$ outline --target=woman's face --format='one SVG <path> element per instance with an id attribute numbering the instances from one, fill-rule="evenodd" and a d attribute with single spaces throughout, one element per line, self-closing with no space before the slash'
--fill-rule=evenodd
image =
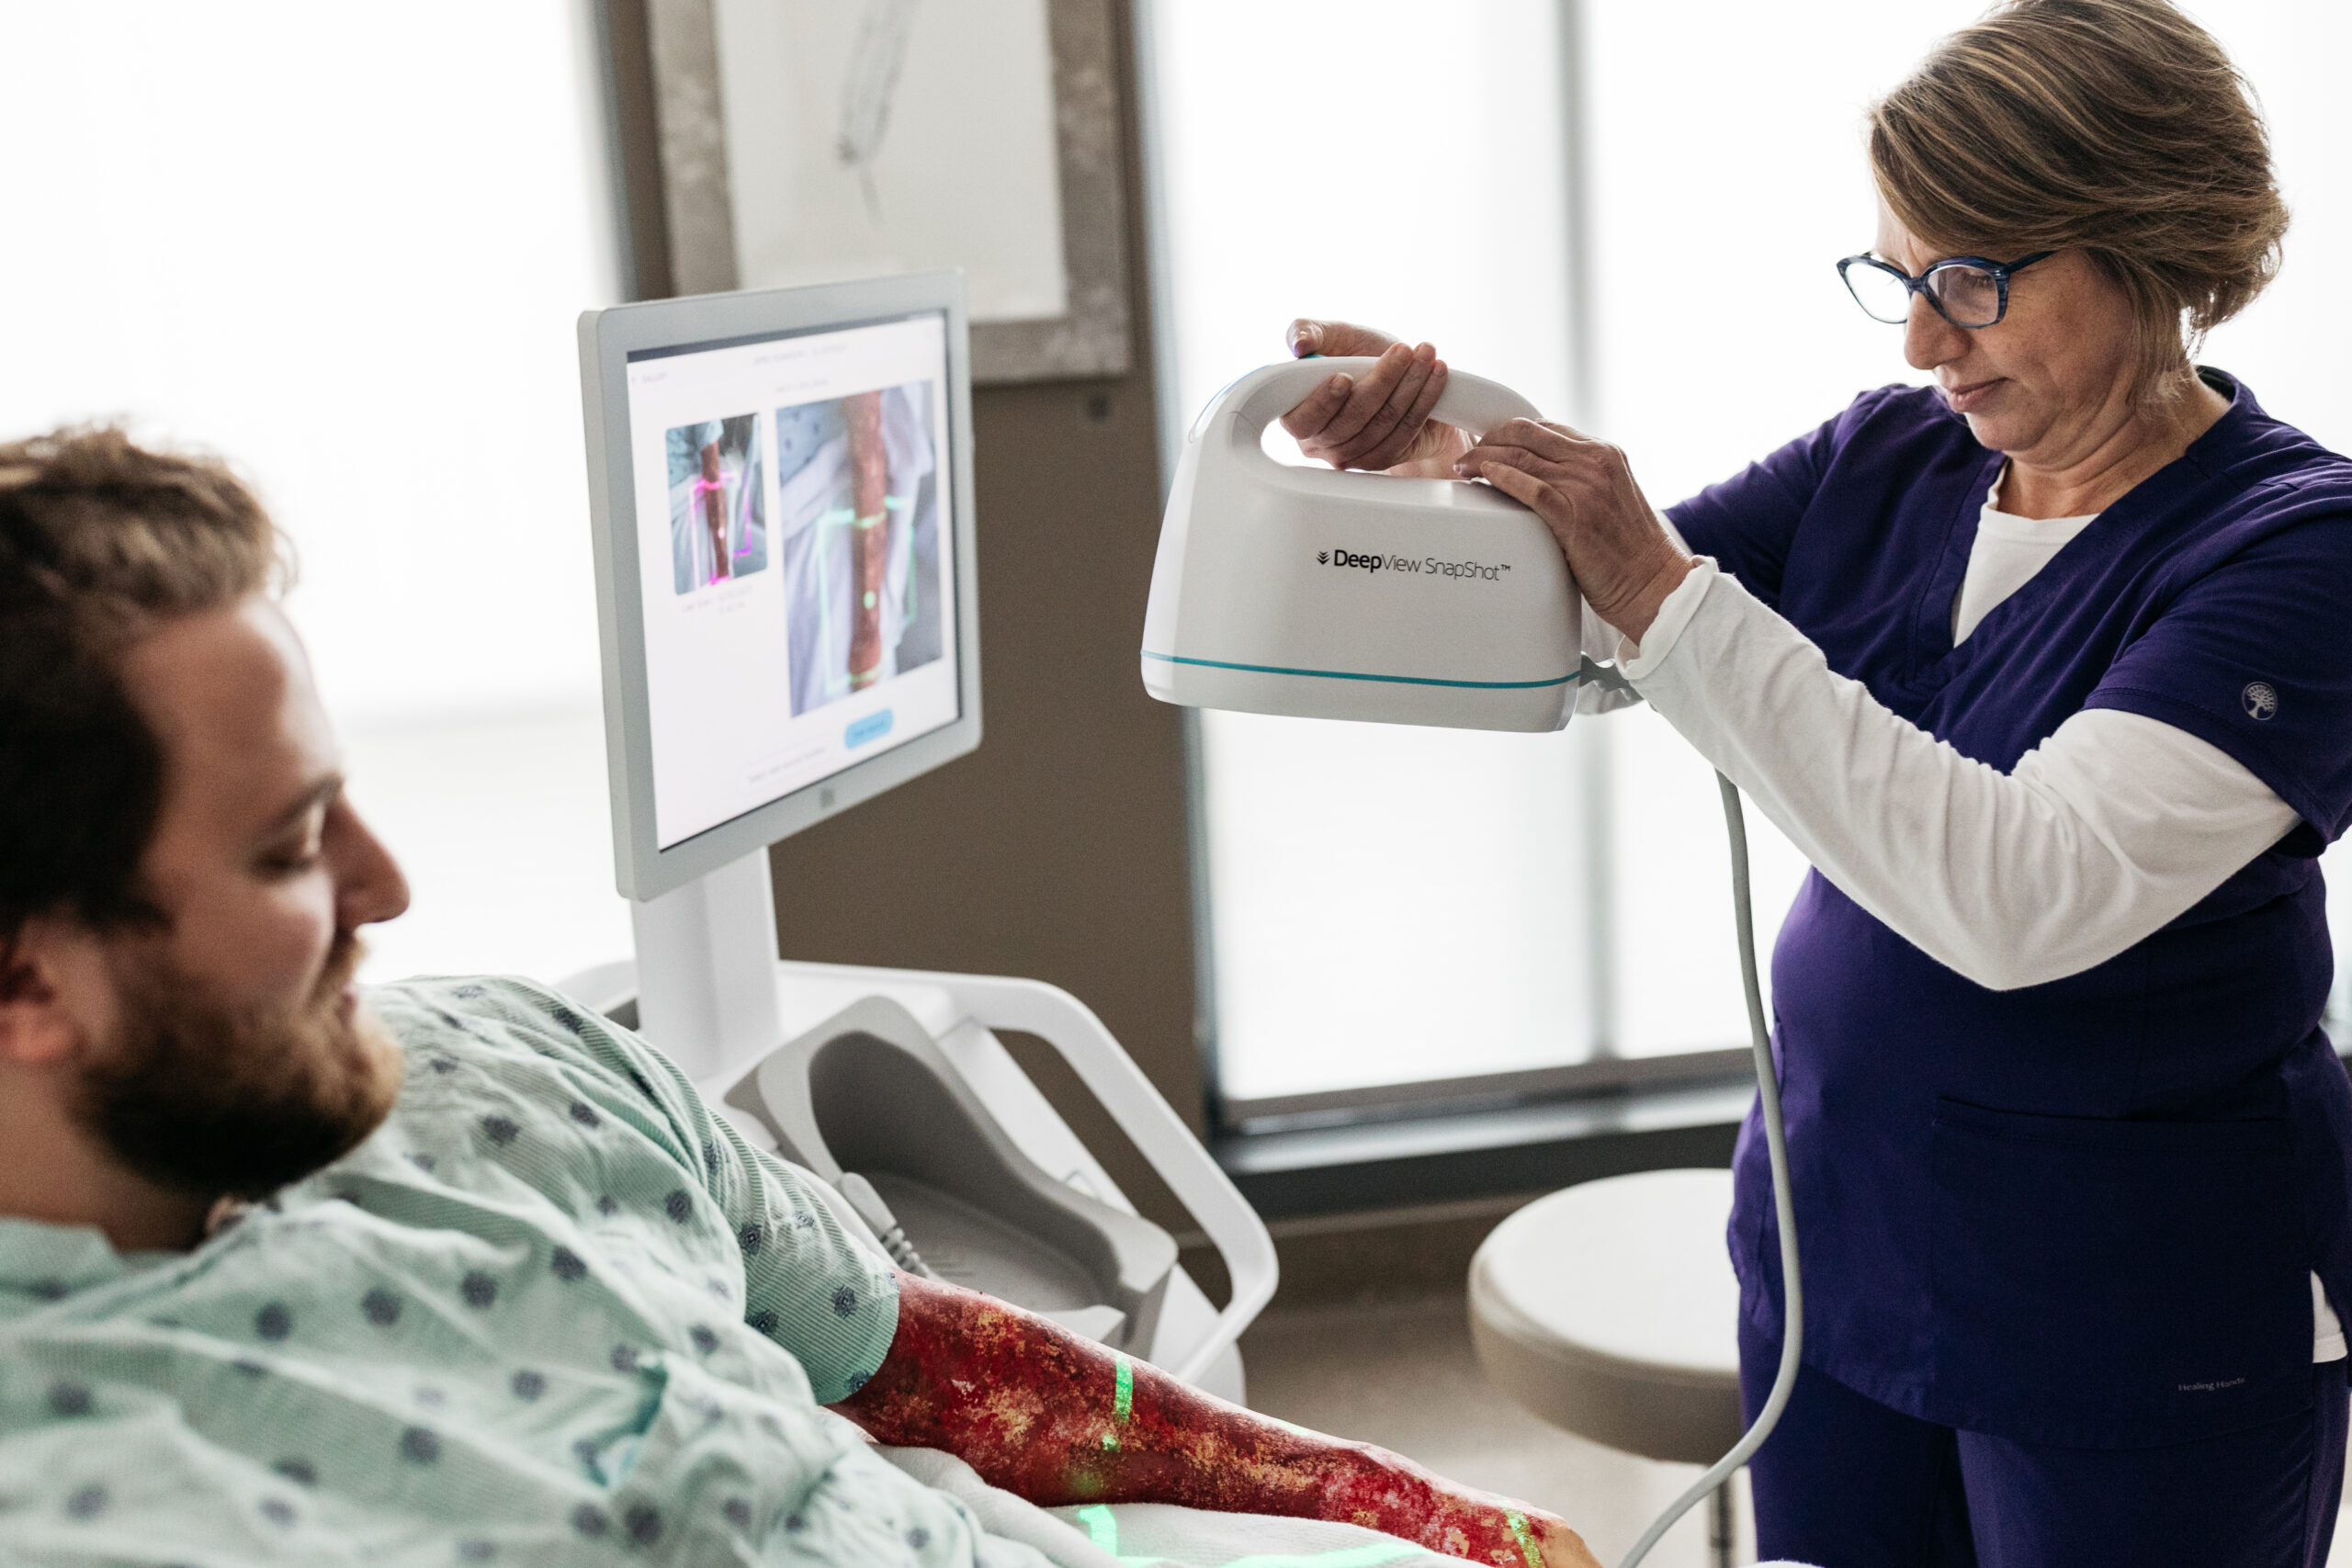
<path id="1" fill-rule="evenodd" d="M 1980 444 L 2038 465 L 2060 467 L 2086 456 L 2112 434 L 2119 421 L 2129 417 L 2137 357 L 2136 322 L 2124 292 L 2083 251 L 2067 249 L 2035 264 L 2010 279 L 2007 312 L 1996 325 L 1973 330 L 1952 326 L 1920 295 L 1913 295 L 1905 339 L 1905 360 L 1916 368 L 1931 371 L 1949 405 L 1964 417 Z M 1951 254 L 1922 244 L 1882 204 L 1876 253 L 1915 276 Z"/>

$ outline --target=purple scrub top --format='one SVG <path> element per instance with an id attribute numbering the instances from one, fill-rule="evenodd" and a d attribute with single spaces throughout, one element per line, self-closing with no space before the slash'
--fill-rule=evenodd
<path id="1" fill-rule="evenodd" d="M 2352 464 L 2267 414 L 2233 378 L 2203 372 L 2233 406 L 2186 454 L 2101 513 L 1954 649 L 1951 624 L 1984 501 L 2001 464 L 1929 389 L 1891 388 L 1863 395 L 1834 421 L 1670 512 L 1682 535 L 1820 646 L 1831 667 L 1963 754 L 2006 771 L 2084 707 L 2129 710 L 2188 731 L 2236 758 L 2296 810 L 2302 824 L 2173 923 L 2104 964 L 2048 984 L 1996 994 L 1932 960 L 1815 872 L 1802 885 L 1772 959 L 1775 1022 L 1806 1284 L 1805 1360 L 1867 1396 L 1930 1422 L 2033 1442 L 2133 1448 L 2232 1431 L 2310 1408 L 2312 1269 L 2352 1323 L 2352 1088 L 2319 1023 L 2334 970 L 2317 855 L 2352 819 Z M 1781 1285 L 1764 1141 L 1752 1111 L 1737 1149 L 1731 1247 L 1748 1318 L 1777 1337 Z"/>

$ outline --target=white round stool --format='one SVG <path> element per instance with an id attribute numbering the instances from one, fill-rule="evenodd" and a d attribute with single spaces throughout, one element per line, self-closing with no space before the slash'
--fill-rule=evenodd
<path id="1" fill-rule="evenodd" d="M 1721 1169 L 1670 1169 L 1599 1179 L 1558 1191 L 1514 1213 L 1489 1235 L 1473 1259 L 1468 1281 L 1472 1342 L 1489 1381 L 1540 1417 L 1568 1431 L 1645 1458 L 1705 1465 L 1719 1460 L 1744 1432 L 1737 1377 L 1737 1289 L 1724 1238 L 1732 1201 L 1731 1174 Z M 1729 1490 L 1714 1494 L 1712 1531 L 1716 1562 L 1731 1560 Z"/>

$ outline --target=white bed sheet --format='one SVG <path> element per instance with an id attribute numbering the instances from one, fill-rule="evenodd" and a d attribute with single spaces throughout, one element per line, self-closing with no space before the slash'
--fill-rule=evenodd
<path id="1" fill-rule="evenodd" d="M 882 1448 L 877 1452 L 910 1476 L 962 1502 L 988 1535 L 1027 1546 L 1057 1568 L 1434 1568 L 1457 1562 L 1360 1526 L 1277 1517 L 1221 1513 L 1167 1505 L 1132 1504 L 1045 1509 L 986 1483 L 963 1461 L 938 1450 Z"/>
<path id="2" fill-rule="evenodd" d="M 984 1482 L 962 1461 L 941 1450 L 885 1447 L 876 1451 L 910 1477 L 961 1502 L 989 1536 L 1027 1546 L 1057 1568 L 1429 1568 L 1460 1562 L 1361 1526 L 1287 1517 L 1216 1512 L 1167 1505 L 1142 1504 L 1043 1508 Z M 1776 1562 L 1755 1564 L 1755 1568 L 1807 1568 L 1804 1563 Z"/>

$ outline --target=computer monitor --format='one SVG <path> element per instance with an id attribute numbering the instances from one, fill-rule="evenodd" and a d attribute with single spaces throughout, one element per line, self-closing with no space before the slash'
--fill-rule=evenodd
<path id="1" fill-rule="evenodd" d="M 973 749 L 980 739 L 967 322 L 961 274 L 942 274 L 648 302 L 583 313 L 579 327 L 617 884 L 624 896 L 647 902 Z"/>

